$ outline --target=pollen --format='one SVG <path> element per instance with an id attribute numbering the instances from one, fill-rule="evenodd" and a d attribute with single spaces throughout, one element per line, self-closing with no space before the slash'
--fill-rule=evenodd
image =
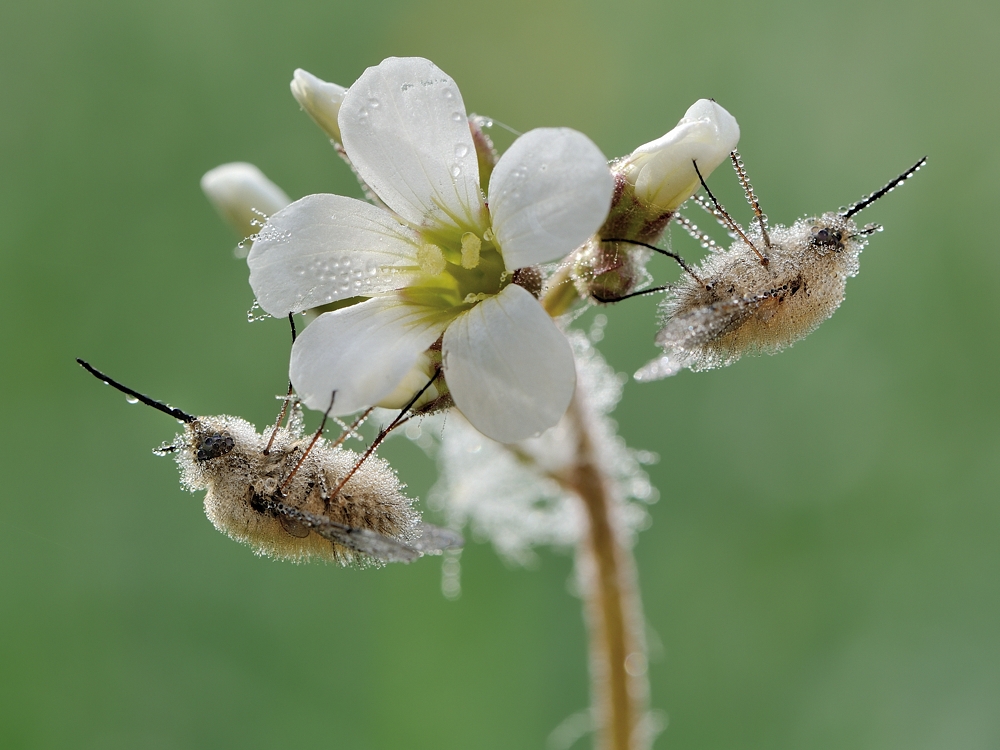
<path id="1" fill-rule="evenodd" d="M 471 232 L 467 232 L 462 235 L 461 242 L 461 264 L 464 269 L 474 269 L 479 265 L 482 242 L 478 236 Z"/>
<path id="2" fill-rule="evenodd" d="M 417 260 L 422 271 L 429 276 L 435 276 L 443 272 L 446 267 L 446 262 L 442 250 L 436 245 L 428 243 L 421 246 L 417 252 Z M 463 251 L 463 260 L 464 258 L 464 249 Z"/>

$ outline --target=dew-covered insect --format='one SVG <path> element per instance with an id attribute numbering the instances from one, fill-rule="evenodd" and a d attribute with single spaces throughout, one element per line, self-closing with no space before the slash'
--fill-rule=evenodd
<path id="1" fill-rule="evenodd" d="M 182 485 L 192 491 L 207 490 L 204 501 L 205 513 L 218 530 L 251 547 L 258 554 L 301 562 L 315 557 L 345 564 L 367 565 L 388 562 L 410 562 L 424 555 L 462 547 L 463 539 L 455 532 L 422 522 L 389 463 L 371 453 L 391 429 L 404 421 L 408 407 L 384 430 L 362 456 L 339 445 L 352 430 L 331 444 L 321 438 L 323 424 L 313 436 L 304 434 L 301 406 L 293 401 L 287 426 L 281 426 L 289 400 L 269 435 L 261 435 L 251 423 L 234 416 L 197 417 L 154 400 L 119 383 L 79 359 L 81 365 L 100 380 L 139 401 L 182 421 L 185 430 L 155 452 L 160 455 L 173 454 L 180 470 Z"/>
<path id="2" fill-rule="evenodd" d="M 677 283 L 636 293 L 669 292 L 661 307 L 662 326 L 655 340 L 665 353 L 636 372 L 636 380 L 649 381 L 673 375 L 685 367 L 697 371 L 728 365 L 746 353 L 775 353 L 800 340 L 833 314 L 844 298 L 847 279 L 858 273 L 858 259 L 869 235 L 882 229 L 875 224 L 858 227 L 853 217 L 916 173 L 926 162 L 926 156 L 888 184 L 845 209 L 799 220 L 791 226 L 769 227 L 737 151 L 730 155 L 757 222 L 746 232 L 718 202 L 702 178 L 702 184 L 712 203 L 698 197 L 694 200 L 713 215 L 736 239 L 726 251 L 679 213 L 673 218 L 711 252 L 702 262 L 692 268 L 674 253 L 645 245 L 678 261 L 685 273 Z"/>

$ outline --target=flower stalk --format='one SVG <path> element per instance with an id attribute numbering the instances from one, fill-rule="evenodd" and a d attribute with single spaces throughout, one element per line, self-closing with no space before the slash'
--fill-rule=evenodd
<path id="1" fill-rule="evenodd" d="M 654 735 L 648 719 L 649 686 L 646 667 L 647 659 L 642 610 L 635 560 L 615 510 L 617 487 L 602 469 L 586 403 L 587 396 L 579 382 L 566 413 L 566 422 L 572 427 L 575 440 L 575 459 L 570 467 L 552 477 L 581 501 L 587 520 L 587 531 L 578 544 L 576 561 L 578 582 L 588 631 L 592 713 L 598 750 L 647 750 Z M 569 290 L 577 291 L 573 283 L 551 284 L 541 303 L 552 314 L 566 307 Z"/>
<path id="2" fill-rule="evenodd" d="M 596 747 L 602 750 L 642 750 L 650 746 L 647 722 L 649 687 L 646 671 L 646 652 L 642 628 L 642 613 L 634 558 L 616 523 L 610 484 L 599 468 L 578 391 L 566 414 L 577 430 L 577 463 L 561 482 L 579 497 L 586 511 L 589 531 L 578 547 L 577 566 L 589 637 L 592 707 L 597 733 Z"/>

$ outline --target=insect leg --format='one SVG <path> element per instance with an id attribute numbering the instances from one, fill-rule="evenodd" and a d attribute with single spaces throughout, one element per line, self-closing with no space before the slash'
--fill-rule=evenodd
<path id="1" fill-rule="evenodd" d="M 330 405 L 324 414 L 319 427 L 312 439 L 295 466 L 279 487 L 277 491 L 279 495 L 283 493 L 284 489 L 288 486 L 319 439 L 325 427 L 326 422 L 333 407 L 335 399 L 336 391 L 331 394 L 331 400 Z"/>
<path id="2" fill-rule="evenodd" d="M 681 256 L 673 252 L 655 246 L 651 244 L 639 241 L 621 238 L 609 238 L 600 240 L 603 242 L 623 242 L 643 247 L 673 259 L 679 264 L 681 268 L 700 284 L 704 284 L 701 280 Z"/>
<path id="3" fill-rule="evenodd" d="M 285 416 L 289 403 L 292 398 L 293 386 L 289 379 L 287 393 L 277 419 L 267 444 L 263 452 L 264 456 L 269 454 L 278 430 Z M 296 337 L 296 330 L 293 315 L 290 311 L 288 315 L 288 319 L 291 329 L 292 344 L 294 344 Z"/>
<path id="4" fill-rule="evenodd" d="M 413 406 L 430 387 L 442 372 L 439 366 L 429 380 L 411 399 L 401 410 L 394 420 L 376 436 L 372 443 L 348 473 L 338 484 L 331 495 L 331 498 L 336 497 L 347 483 L 391 431 L 402 424 L 409 418 L 407 414 Z"/>
<path id="5" fill-rule="evenodd" d="M 767 217 L 762 211 L 752 186 L 748 178 L 743 161 L 737 150 L 733 150 L 730 155 L 732 161 L 739 180 L 746 194 L 747 200 L 751 207 L 759 224 L 766 247 L 770 250 L 771 246 L 770 240 L 767 231 Z"/>
<path id="6" fill-rule="evenodd" d="M 736 233 L 753 251 L 758 257 L 762 265 L 766 266 L 769 262 L 768 258 L 762 254 L 753 244 L 746 235 L 741 228 L 722 206 L 711 191 L 700 171 L 697 164 L 697 160 L 692 160 L 695 170 L 703 187 L 712 201 L 716 209 L 720 213 L 726 221 L 730 230 Z"/>

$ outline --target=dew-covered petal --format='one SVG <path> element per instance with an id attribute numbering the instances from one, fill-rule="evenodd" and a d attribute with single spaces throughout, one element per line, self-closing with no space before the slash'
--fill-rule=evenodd
<path id="1" fill-rule="evenodd" d="M 290 378 L 298 395 L 309 408 L 324 411 L 330 406 L 332 393 L 336 391 L 332 414 L 349 414 L 382 401 L 390 394 L 410 371 L 420 356 L 441 334 L 448 322 L 448 317 L 433 309 L 402 302 L 398 296 L 391 294 L 374 298 L 346 308 L 322 314 L 300 334 L 292 348 Z"/>
<path id="2" fill-rule="evenodd" d="M 501 158 L 492 174 L 488 193 L 493 226 L 508 271 L 562 258 L 582 244 L 601 227 L 606 218 L 611 204 L 613 180 L 604 155 L 588 137 L 577 131 L 565 128 L 539 128 L 522 135 Z"/>
<path id="3" fill-rule="evenodd" d="M 443 352 L 446 379 L 456 405 L 476 428 L 491 439 L 507 443 L 528 438 L 555 425 L 565 412 L 574 391 L 576 374 L 572 350 L 566 338 L 535 298 L 522 287 L 511 284 L 498 294 L 480 303 L 451 323 L 444 335 Z"/>
<path id="4" fill-rule="evenodd" d="M 424 58 L 388 58 L 378 65 L 367 69 L 348 91 L 341 107 L 339 121 L 344 147 L 360 176 L 388 206 L 414 225 L 482 233 L 486 226 L 486 216 L 479 182 L 478 161 L 463 100 L 455 82 L 434 64 Z"/>
<path id="5" fill-rule="evenodd" d="M 248 258 L 251 285 L 261 307 L 270 314 L 279 317 L 354 296 L 366 296 L 405 287 L 420 271 L 415 257 L 421 239 L 415 231 L 402 224 L 387 211 L 355 199 L 329 194 L 317 194 L 302 198 L 270 217 L 254 242 Z"/>

